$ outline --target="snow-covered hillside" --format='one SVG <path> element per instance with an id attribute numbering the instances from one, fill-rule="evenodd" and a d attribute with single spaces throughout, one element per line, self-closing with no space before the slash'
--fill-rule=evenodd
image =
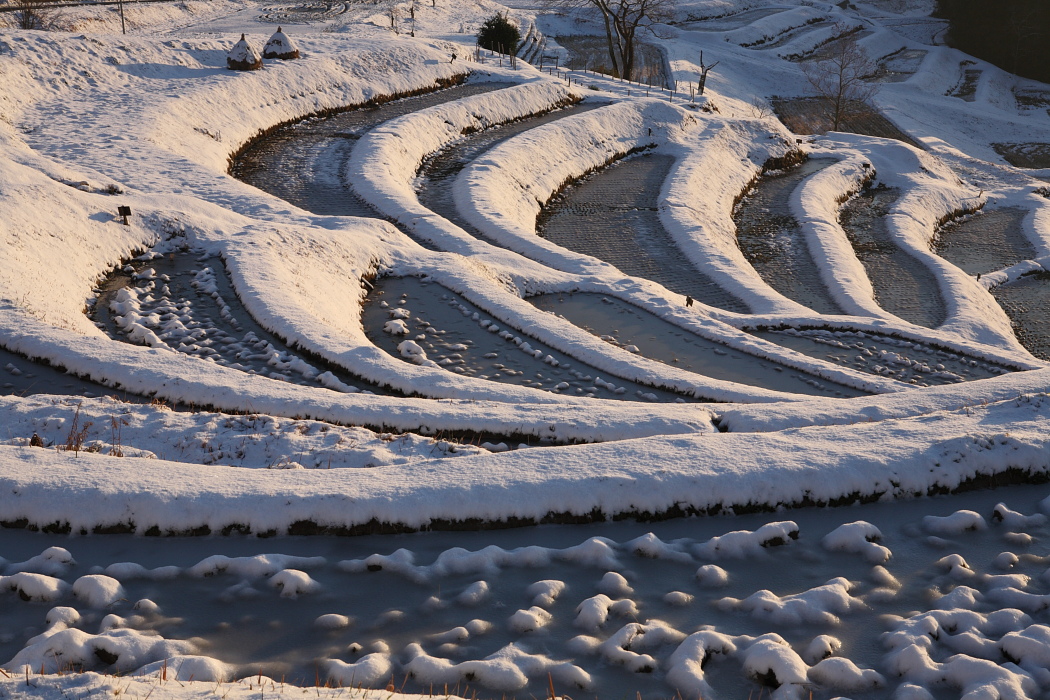
<path id="1" fill-rule="evenodd" d="M 1046 481 L 1050 470 L 1048 390 L 1050 218 L 1043 150 L 1050 138 L 1050 90 L 947 48 L 927 2 L 830 3 L 705 0 L 679 5 L 674 22 L 644 36 L 668 86 L 617 80 L 586 69 L 585 46 L 603 30 L 591 15 L 480 1 L 454 4 L 127 3 L 125 36 L 116 7 L 61 9 L 51 31 L 0 30 L 0 509 L 4 526 L 77 534 L 346 534 L 722 513 L 908 498 L 1000 483 Z M 574 618 L 599 620 L 553 656 L 519 640 L 488 650 L 434 646 L 412 631 L 354 661 L 327 660 L 332 685 L 385 686 L 391 676 L 440 685 L 474 678 L 487 693 L 540 688 L 546 677 L 585 688 L 604 665 L 659 669 L 639 687 L 646 693 L 711 694 L 700 663 L 719 650 L 748 676 L 779 685 L 774 697 L 798 697 L 811 686 L 869 697 L 919 697 L 942 681 L 967 692 L 1036 698 L 1046 679 L 1040 579 L 989 580 L 972 595 L 939 583 L 954 623 L 932 611 L 893 623 L 886 657 L 810 654 L 796 637 L 652 620 L 606 579 Z M 177 655 L 197 679 L 245 677 L 258 659 L 229 660 L 177 634 L 160 638 L 148 611 L 88 635 L 78 599 L 116 606 L 125 577 L 17 566 L 0 559 L 5 605 L 37 600 L 2 624 L 0 640 L 23 650 L 3 667 L 18 677 L 60 651 L 75 668 L 152 672 Z M 870 133 L 794 134 L 775 114 L 808 109 L 806 73 L 844 33 L 876 64 Z M 771 584 L 741 576 L 740 598 L 705 601 L 723 613 L 816 607 L 826 616 L 885 602 L 894 566 L 880 560 L 863 595 L 836 571 L 799 592 L 753 593 Z M 474 31 L 485 19 L 504 9 L 523 29 L 530 63 L 474 49 Z M 227 53 L 241 35 L 259 51 L 280 24 L 301 55 L 241 73 L 227 69 Z M 9 693 L 117 692 L 103 678 L 40 679 L 32 692 L 0 677 Z M 965 630 L 976 640 L 930 654 L 916 639 L 923 624 Z M 1007 534 L 1021 562 L 1040 562 L 1041 514 Z M 260 573 L 283 594 L 311 591 L 311 576 L 292 563 Z M 554 618 L 537 602 L 499 625 L 527 637 Z M 705 547 L 658 540 L 656 557 L 700 563 Z M 695 95 L 702 50 L 712 70 L 704 96 Z M 602 628 L 610 612 L 635 617 L 636 628 Z M 939 548 L 934 530 L 902 541 Z M 820 517 L 836 525 L 856 519 L 832 508 Z M 908 593 L 911 610 L 933 605 Z M 141 691 L 178 693 L 160 682 Z M 842 547 L 869 548 L 844 534 Z M 1008 658 L 998 676 L 986 664 Z"/>

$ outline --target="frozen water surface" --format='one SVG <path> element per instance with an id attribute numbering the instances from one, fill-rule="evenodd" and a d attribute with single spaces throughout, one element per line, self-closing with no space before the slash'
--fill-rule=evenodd
<path id="1" fill-rule="evenodd" d="M 894 378 L 906 383 L 922 386 L 949 384 L 997 376 L 1012 370 L 1006 367 L 920 342 L 860 331 L 820 329 L 786 329 L 782 330 L 752 331 L 755 335 L 805 354 L 865 372 Z"/>
<path id="2" fill-rule="evenodd" d="M 256 140 L 235 159 L 230 169 L 233 176 L 310 212 L 321 215 L 377 217 L 375 211 L 355 195 L 342 176 L 354 145 L 366 132 L 385 121 L 446 102 L 507 87 L 511 83 L 482 82 L 462 85 L 417 96 L 387 102 L 377 107 L 364 106 L 334 115 L 312 117 L 281 127 Z"/>
<path id="3" fill-rule="evenodd" d="M 536 222 L 538 234 L 556 244 L 579 253 L 595 257 L 615 266 L 626 274 L 652 280 L 678 294 L 690 296 L 708 305 L 742 313 L 749 312 L 743 302 L 724 290 L 691 264 L 660 223 L 657 206 L 659 193 L 674 161 L 672 156 L 661 154 L 643 154 L 623 159 L 578 181 L 549 202 Z"/>
<path id="4" fill-rule="evenodd" d="M 444 693 L 444 683 L 465 697 L 543 697 L 552 678 L 556 692 L 574 696 L 667 698 L 691 688 L 679 665 L 690 635 L 700 630 L 730 637 L 735 648 L 704 661 L 704 678 L 718 697 L 745 697 L 762 689 L 746 670 L 755 666 L 755 637 L 775 633 L 805 671 L 827 654 L 880 674 L 881 683 L 846 689 L 840 676 L 812 685 L 813 697 L 890 698 L 914 675 L 898 676 L 896 651 L 909 644 L 925 647 L 939 661 L 959 653 L 998 662 L 1022 629 L 1050 622 L 1044 573 L 1050 560 L 1046 517 L 1036 514 L 1047 487 L 1018 486 L 914 501 L 648 523 L 626 522 L 489 531 L 339 538 L 144 538 L 127 536 L 73 537 L 0 529 L 0 551 L 8 576 L 18 569 L 44 571 L 68 585 L 48 601 L 24 601 L 14 589 L 0 591 L 0 658 L 11 659 L 44 629 L 49 609 L 68 605 L 80 614 L 74 628 L 95 635 L 103 625 L 151 631 L 168 640 L 191 640 L 198 652 L 233 665 L 237 677 L 258 674 L 308 686 L 342 679 L 332 659 L 353 664 L 372 652 L 382 654 L 390 670 L 365 685 L 385 687 L 391 676 L 409 692 L 428 692 L 431 682 Z M 68 589 L 85 575 L 116 578 L 124 595 L 108 604 L 94 603 Z M 489 657 L 498 653 L 519 663 L 526 685 L 510 684 Z M 934 699 L 959 697 L 951 682 L 931 685 Z M 99 670 L 113 669 L 111 656 L 99 655 L 84 665 Z M 1017 612 L 986 615 L 1012 605 Z"/>
<path id="5" fill-rule="evenodd" d="M 618 346 L 635 346 L 641 355 L 683 369 L 720 379 L 781 391 L 824 396 L 858 396 L 864 393 L 734 349 L 686 330 L 622 300 L 598 294 L 576 293 L 539 295 L 527 299 L 539 308 L 554 313 Z"/>
<path id="6" fill-rule="evenodd" d="M 82 379 L 42 362 L 31 360 L 16 353 L 0 348 L 0 395 L 10 395 L 27 396 L 35 394 L 57 394 L 87 397 L 108 396 L 118 396 L 123 400 L 131 402 L 150 402 L 149 398 L 140 396 Z"/>
<path id="7" fill-rule="evenodd" d="M 597 369 L 553 349 L 487 313 L 446 288 L 414 278 L 392 277 L 378 279 L 365 302 L 363 318 L 366 333 L 372 342 L 396 357 L 421 364 L 431 362 L 449 371 L 485 380 L 526 386 L 567 395 L 641 401 L 681 401 L 692 398 L 628 381 Z"/>
<path id="8" fill-rule="evenodd" d="M 786 297 L 824 314 L 842 314 L 842 310 L 834 301 L 823 283 L 800 227 L 791 212 L 791 196 L 806 178 L 836 161 L 829 159 L 809 159 L 798 167 L 762 177 L 739 203 L 734 213 L 738 242 L 747 259 L 767 283 Z"/>
<path id="9" fill-rule="evenodd" d="M 1021 208 L 1005 208 L 978 213 L 959 222 L 950 223 L 940 231 L 935 243 L 936 252 L 971 275 L 987 274 L 1036 257 L 1037 252 L 1023 232 L 1023 222 L 1029 211 Z M 993 287 L 991 292 L 1009 317 L 1017 337 L 1028 350 L 1041 359 L 1050 360 L 1050 325 L 1047 321 L 1046 309 L 1050 303 L 1050 289 L 1045 272 Z"/>
<path id="10" fill-rule="evenodd" d="M 1050 273 L 1043 272 L 1023 277 L 1016 281 L 992 288 L 992 293 L 1010 318 L 1016 336 L 1029 352 L 1044 360 L 1050 361 L 1050 281 Z"/>
<path id="11" fill-rule="evenodd" d="M 986 274 L 1036 257 L 1036 250 L 1024 235 L 1022 226 L 1024 219 L 1028 214 L 1027 210 L 1019 208 L 1007 208 L 980 212 L 961 221 L 949 223 L 940 230 L 935 242 L 935 252 L 970 274 Z"/>
<path id="12" fill-rule="evenodd" d="M 851 199 L 841 210 L 841 223 L 858 257 L 863 264 L 874 287 L 876 300 L 882 308 L 911 323 L 935 329 L 944 322 L 947 313 L 936 278 L 921 262 L 897 246 L 886 229 L 885 216 L 900 194 L 894 188 L 868 188 Z"/>
<path id="13" fill-rule="evenodd" d="M 92 314 L 97 325 L 113 337 L 124 341 L 155 346 L 163 345 L 177 351 L 225 366 L 283 381 L 353 393 L 363 389 L 378 393 L 391 393 L 319 358 L 308 357 L 259 325 L 242 305 L 230 281 L 220 257 L 200 257 L 189 250 L 165 255 L 150 253 L 111 273 L 103 283 Z"/>

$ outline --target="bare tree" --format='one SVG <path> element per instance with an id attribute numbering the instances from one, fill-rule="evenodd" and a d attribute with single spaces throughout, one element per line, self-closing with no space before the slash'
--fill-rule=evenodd
<path id="1" fill-rule="evenodd" d="M 596 9 L 603 20 L 607 43 L 607 48 L 613 74 L 619 77 L 632 78 L 634 74 L 636 38 L 640 30 L 651 30 L 653 26 L 672 18 L 676 0 L 545 0 L 546 4 L 552 8 L 569 9 Z"/>
<path id="2" fill-rule="evenodd" d="M 16 29 L 50 29 L 54 24 L 57 10 L 54 6 L 56 0 L 11 0 L 11 3 L 15 8 L 11 13 Z"/>
<path id="3" fill-rule="evenodd" d="M 700 62 L 701 74 L 698 80 L 697 89 L 697 95 L 704 95 L 707 78 L 709 73 L 714 67 L 718 65 L 719 61 L 709 65 L 705 65 L 703 58 L 703 53 L 701 50 L 700 55 Z"/>
<path id="4" fill-rule="evenodd" d="M 822 102 L 827 116 L 832 125 L 832 130 L 838 130 L 846 118 L 871 109 L 871 100 L 877 91 L 877 84 L 866 81 L 877 71 L 877 65 L 863 51 L 852 34 L 845 34 L 822 50 L 823 59 L 804 63 L 802 69 L 809 84 L 815 94 Z"/>

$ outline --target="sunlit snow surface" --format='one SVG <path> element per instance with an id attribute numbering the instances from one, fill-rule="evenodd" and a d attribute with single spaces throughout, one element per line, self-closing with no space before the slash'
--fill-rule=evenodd
<path id="1" fill-rule="evenodd" d="M 601 26 L 582 14 L 548 14 L 530 3 L 254 4 L 191 1 L 126 7 L 127 35 L 114 8 L 64 8 L 55 32 L 0 30 L 0 628 L 0 697 L 352 697 L 338 686 L 470 697 L 820 698 L 1043 698 L 1050 683 L 1050 592 L 1046 477 L 1050 470 L 1049 218 L 1046 89 L 945 47 L 931 2 L 887 0 L 851 5 L 694 0 L 646 41 L 643 85 L 583 71 L 601 61 Z M 875 111 L 847 123 L 857 133 L 793 134 L 773 116 L 768 99 L 814 117 L 801 67 L 815 65 L 847 30 L 877 65 Z M 281 23 L 302 56 L 247 74 L 225 70 L 228 48 L 241 36 L 259 48 Z M 520 23 L 530 64 L 473 50 L 476 27 L 498 11 Z M 711 71 L 704 96 L 695 95 L 701 49 Z"/>

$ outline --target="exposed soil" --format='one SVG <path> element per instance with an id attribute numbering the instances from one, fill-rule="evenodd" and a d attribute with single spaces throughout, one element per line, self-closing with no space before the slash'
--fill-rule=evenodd
<path id="1" fill-rule="evenodd" d="M 1030 142 L 1032 143 L 995 143 L 991 144 L 995 151 L 1004 158 L 1007 162 L 1016 167 L 1030 169 L 1043 169 L 1050 168 L 1050 143 Z"/>
<path id="2" fill-rule="evenodd" d="M 825 100 L 813 98 L 773 99 L 772 104 L 777 116 L 792 132 L 799 134 L 823 134 L 834 129 L 833 119 L 829 117 Z M 919 148 L 923 147 L 909 137 L 875 109 L 861 102 L 851 102 L 848 112 L 839 125 L 838 131 L 895 139 Z"/>

